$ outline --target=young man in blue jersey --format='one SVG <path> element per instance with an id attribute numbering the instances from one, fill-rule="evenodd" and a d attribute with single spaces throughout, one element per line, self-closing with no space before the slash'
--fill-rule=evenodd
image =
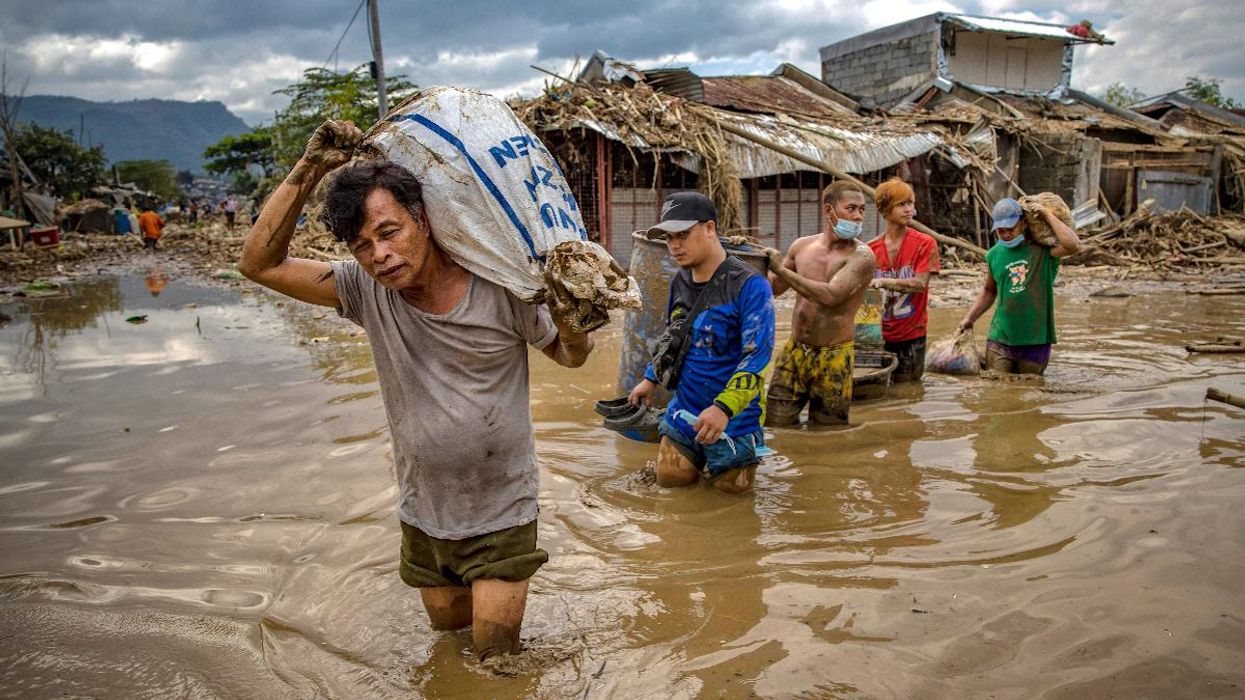
<path id="1" fill-rule="evenodd" d="M 659 379 L 675 393 L 658 428 L 661 436 L 656 472 L 659 487 L 690 486 L 703 476 L 722 492 L 737 494 L 751 490 L 758 461 L 756 450 L 762 443 L 761 425 L 764 375 L 769 365 L 774 343 L 774 312 L 769 282 L 751 266 L 726 253 L 716 231 L 716 207 L 701 193 L 683 192 L 669 196 L 663 204 L 661 221 L 649 231 L 664 233 L 669 251 L 681 269 L 672 282 L 667 309 L 668 337 L 684 337 L 683 343 L 669 343 L 647 368 L 643 379 L 628 396 L 632 404 L 651 403 Z"/>

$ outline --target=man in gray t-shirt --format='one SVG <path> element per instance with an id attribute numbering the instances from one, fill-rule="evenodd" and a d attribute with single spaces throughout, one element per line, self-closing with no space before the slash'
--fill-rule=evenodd
<path id="1" fill-rule="evenodd" d="M 592 338 L 558 323 L 559 309 L 525 304 L 501 287 L 475 276 L 451 260 L 434 241 L 423 207 L 419 182 L 407 169 L 388 161 L 363 161 L 343 167 L 329 184 L 320 219 L 349 248 L 355 260 L 327 263 L 287 255 L 297 217 L 311 192 L 326 174 L 348 162 L 362 135 L 352 123 L 329 121 L 316 130 L 299 162 L 269 199 L 245 241 L 238 268 L 251 280 L 302 301 L 332 307 L 367 331 L 390 428 L 399 493 L 398 513 L 402 531 L 399 571 L 404 582 L 418 588 L 435 630 L 472 627 L 475 648 L 481 658 L 517 650 L 529 579 L 549 555 L 536 547 L 538 474 L 530 409 L 527 346 L 532 345 L 563 366 L 582 366 L 592 348 Z"/>

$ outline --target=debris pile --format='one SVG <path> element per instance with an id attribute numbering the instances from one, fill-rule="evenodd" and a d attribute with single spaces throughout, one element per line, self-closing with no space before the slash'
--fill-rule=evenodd
<path id="1" fill-rule="evenodd" d="M 702 175 L 705 179 L 705 192 L 717 205 L 720 229 L 732 230 L 740 227 L 742 199 L 738 173 L 729 155 L 725 138 L 710 110 L 695 103 L 655 91 L 642 82 L 630 88 L 613 85 L 595 86 L 577 82 L 549 88 L 538 98 L 512 104 L 517 116 L 535 131 L 580 129 L 585 124 L 592 124 L 609 131 L 629 147 L 641 147 L 662 150 L 678 150 L 699 155 L 703 160 Z"/>
<path id="2" fill-rule="evenodd" d="M 1230 214 L 1215 216 L 1200 215 L 1187 209 L 1172 212 L 1152 213 L 1144 205 L 1134 214 L 1121 222 L 1083 239 L 1084 250 L 1072 258 L 1070 262 L 1161 268 L 1196 266 L 1245 265 L 1245 216 Z"/>
<path id="3" fill-rule="evenodd" d="M 60 246 L 44 248 L 28 245 L 20 251 L 5 252 L 0 258 L 0 284 L 11 284 L 67 274 L 92 274 L 117 263 L 150 261 L 154 258 L 144 252 L 141 238 L 136 235 L 121 235 L 70 233 L 63 236 Z M 241 225 L 231 232 L 222 222 L 213 221 L 205 224 L 168 224 L 159 243 L 160 251 L 154 254 L 155 259 L 173 260 L 204 271 L 207 276 L 218 277 L 222 268 L 233 270 L 241 251 L 247 228 Z M 294 256 L 327 261 L 351 258 L 349 251 L 314 221 L 310 227 L 296 230 L 289 252 Z"/>

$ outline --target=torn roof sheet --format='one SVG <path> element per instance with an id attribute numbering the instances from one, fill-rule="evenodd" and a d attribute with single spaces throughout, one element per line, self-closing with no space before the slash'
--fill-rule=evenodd
<path id="1" fill-rule="evenodd" d="M 785 116 L 781 118 L 769 115 L 744 115 L 719 111 L 719 118 L 749 132 L 816 159 L 825 161 L 843 171 L 858 174 L 874 172 L 928 152 L 943 144 L 943 138 L 931 131 L 916 131 L 900 134 L 876 133 L 833 126 L 825 123 Z M 809 169 L 808 165 L 766 148 L 730 134 L 725 134 L 731 149 L 732 159 L 743 178 L 758 177 Z"/>
<path id="2" fill-rule="evenodd" d="M 1044 22 L 990 17 L 952 13 L 942 13 L 942 18 L 970 30 L 996 32 L 1060 40 L 1068 42 L 1087 43 L 1114 43 L 1104 39 L 1098 40 L 1079 37 L 1069 33 L 1066 26 Z"/>
<path id="3" fill-rule="evenodd" d="M 715 109 L 719 119 L 754 134 L 816 159 L 824 161 L 845 172 L 861 174 L 877 171 L 929 152 L 944 145 L 944 141 L 936 132 L 925 130 L 907 130 L 903 133 L 876 133 L 839 127 L 824 123 L 787 116 L 744 114 Z M 754 178 L 811 169 L 809 165 L 732 134 L 724 133 L 730 152 L 731 159 L 741 178 Z M 636 135 L 625 138 L 612 126 L 593 120 L 577 120 L 580 125 L 634 148 L 657 151 L 677 151 L 672 148 L 652 148 Z M 693 166 L 696 159 L 679 159 L 683 167 Z"/>

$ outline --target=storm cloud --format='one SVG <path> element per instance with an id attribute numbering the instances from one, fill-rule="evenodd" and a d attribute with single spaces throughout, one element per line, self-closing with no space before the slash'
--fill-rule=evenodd
<path id="1" fill-rule="evenodd" d="M 941 10 L 1069 23 L 1088 18 L 1118 45 L 1078 49 L 1073 85 L 1097 94 L 1117 80 L 1149 94 L 1180 88 L 1189 74 L 1221 78 L 1225 94 L 1245 101 L 1245 53 L 1238 49 L 1244 22 L 1234 0 L 1199 0 L 1187 5 L 1157 0 L 1051 2 L 908 0 L 754 0 L 731 3 L 684 0 L 627 3 L 555 1 L 512 6 L 474 2 L 411 3 L 381 0 L 382 35 L 387 69 L 422 85 L 454 83 L 505 95 L 534 93 L 549 77 L 529 67 L 534 64 L 562 74 L 598 49 L 645 67 L 687 65 L 705 74 L 766 73 L 785 60 L 819 75 L 817 48 L 859 33 Z M 369 59 L 365 12 L 361 13 L 331 61 L 330 53 L 358 5 L 357 0 L 185 1 L 142 3 L 127 0 L 6 1 L 0 15 L 0 43 L 5 49 L 10 77 L 31 79 L 26 93 L 70 95 L 96 100 L 151 98 L 219 100 L 252 125 L 267 120 L 286 100 L 272 92 L 296 80 L 304 69 L 324 65 L 349 69 Z"/>

